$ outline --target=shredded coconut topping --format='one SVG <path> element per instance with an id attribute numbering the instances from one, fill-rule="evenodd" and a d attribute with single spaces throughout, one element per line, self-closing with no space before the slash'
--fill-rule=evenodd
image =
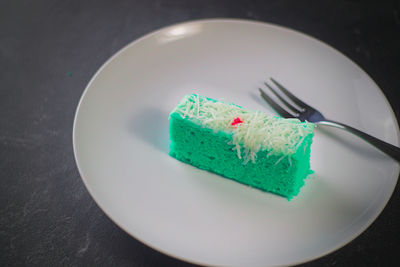
<path id="1" fill-rule="evenodd" d="M 188 119 L 200 125 L 211 129 L 215 132 L 223 131 L 232 134 L 232 140 L 229 144 L 233 146 L 232 150 L 236 150 L 239 158 L 243 158 L 245 164 L 249 161 L 255 162 L 257 154 L 260 150 L 265 150 L 269 151 L 268 156 L 273 155 L 282 155 L 279 161 L 288 156 L 290 161 L 290 156 L 295 153 L 306 136 L 312 132 L 314 128 L 314 124 L 307 122 L 302 123 L 297 119 L 284 119 L 268 115 L 258 111 L 250 111 L 234 104 L 230 104 L 200 96 L 195 94 L 187 95 L 184 98 L 172 112 L 176 112 L 183 118 Z M 241 123 L 235 123 L 239 117 Z"/>

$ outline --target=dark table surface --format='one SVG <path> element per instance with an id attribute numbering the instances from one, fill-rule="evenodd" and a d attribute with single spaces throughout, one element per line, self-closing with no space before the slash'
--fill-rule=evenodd
<path id="1" fill-rule="evenodd" d="M 75 164 L 72 146 L 72 129 L 74 113 L 80 97 L 88 82 L 99 67 L 112 55 L 128 43 L 149 32 L 170 24 L 195 19 L 223 17 L 251 19 L 279 24 L 305 33 L 317 38 L 336 48 L 355 62 L 371 76 L 386 95 L 398 119 L 400 103 L 398 94 L 400 87 L 400 4 L 394 1 L 193 1 L 186 0 L 174 1 L 141 0 L 130 1 L 0 1 L 0 232 L 0 266 L 191 266 L 189 264 L 164 255 L 142 244 L 117 227 L 97 206 L 84 186 Z M 375 222 L 363 233 L 349 244 L 335 252 L 309 263 L 303 266 L 394 266 L 400 249 L 400 193 L 398 185 L 387 206 Z"/>

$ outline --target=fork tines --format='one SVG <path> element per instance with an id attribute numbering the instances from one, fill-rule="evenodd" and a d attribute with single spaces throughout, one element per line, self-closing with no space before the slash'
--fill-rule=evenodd
<path id="1" fill-rule="evenodd" d="M 282 85 L 272 78 L 270 78 L 273 84 L 279 89 L 280 93 L 269 84 L 265 81 L 264 83 L 281 102 L 283 104 L 280 104 L 268 95 L 263 89 L 259 88 L 262 97 L 282 116 L 286 118 L 291 118 L 296 117 L 309 106 L 306 104 L 291 93 Z"/>

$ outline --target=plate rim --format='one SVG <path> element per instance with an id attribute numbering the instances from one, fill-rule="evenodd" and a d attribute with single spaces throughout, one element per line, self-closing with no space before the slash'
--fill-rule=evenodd
<path id="1" fill-rule="evenodd" d="M 400 143 L 400 133 L 398 120 L 391 105 L 382 90 L 364 69 L 346 55 L 334 47 L 327 43 L 299 30 L 292 29 L 278 24 L 258 20 L 234 18 L 206 18 L 204 19 L 188 20 L 174 23 L 163 26 L 149 32 L 136 39 L 131 41 L 109 57 L 97 70 L 85 87 L 82 93 L 75 110 L 72 133 L 72 140 L 74 159 L 80 176 L 91 197 L 99 208 L 106 214 L 108 218 L 127 234 L 139 241 L 146 246 L 170 257 L 186 262 L 201 265 L 211 265 L 208 263 L 202 262 L 176 255 L 162 248 L 156 246 L 138 237 L 131 231 L 125 228 L 108 213 L 100 204 L 83 173 L 83 168 L 80 163 L 77 149 L 77 122 L 79 119 L 79 114 L 81 107 L 92 84 L 107 66 L 122 54 L 136 44 L 157 34 L 169 28 L 188 24 L 207 23 L 231 23 L 250 24 L 262 26 L 268 26 L 292 33 L 297 34 L 310 39 L 330 48 L 348 60 L 353 64 L 365 75 L 370 79 L 378 90 L 388 107 L 391 118 L 394 122 L 396 127 L 395 133 L 398 147 Z M 376 214 L 369 219 L 365 225 L 352 235 L 336 246 L 319 255 L 303 259 L 296 262 L 292 262 L 291 265 L 296 265 L 312 261 L 323 257 L 346 246 L 366 231 L 381 214 L 387 205 L 393 194 L 399 179 L 400 171 L 400 165 L 397 163 L 397 169 L 393 172 L 398 174 L 393 181 L 393 185 L 390 194 L 387 194 L 386 199 L 382 202 L 382 206 Z"/>

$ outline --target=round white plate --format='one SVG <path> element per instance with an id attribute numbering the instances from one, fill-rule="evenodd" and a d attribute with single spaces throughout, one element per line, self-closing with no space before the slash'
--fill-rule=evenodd
<path id="1" fill-rule="evenodd" d="M 208 265 L 233 266 L 263 266 L 296 264 L 322 256 L 346 244 L 368 227 L 384 208 L 394 189 L 399 173 L 400 165 L 371 146 L 345 132 L 321 127 L 317 128 L 312 150 L 311 164 L 315 172 L 297 197 L 289 202 L 284 198 L 254 189 L 177 161 L 168 155 L 168 114 L 185 94 L 195 93 L 236 103 L 250 109 L 274 113 L 258 96 L 258 89 L 268 77 L 273 77 L 288 87 L 298 96 L 319 109 L 328 117 L 351 125 L 395 145 L 399 145 L 399 131 L 395 117 L 386 99 L 375 83 L 355 64 L 336 50 L 313 38 L 289 29 L 264 23 L 239 20 L 205 20 L 179 24 L 156 31 L 130 44 L 106 62 L 87 86 L 77 110 L 73 135 L 75 157 L 83 180 L 93 198 L 109 217 L 124 230 L 139 240 L 157 250 L 186 261 Z"/>

